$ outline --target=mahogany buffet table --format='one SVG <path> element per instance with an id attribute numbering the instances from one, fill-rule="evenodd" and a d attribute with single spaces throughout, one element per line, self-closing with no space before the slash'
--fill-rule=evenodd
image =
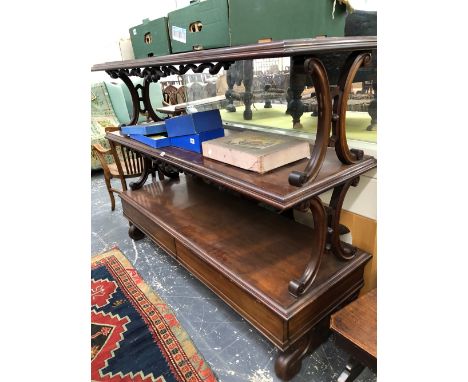
<path id="1" fill-rule="evenodd" d="M 121 194 L 123 212 L 130 223 L 129 235 L 136 240 L 148 236 L 256 328 L 280 350 L 275 365 L 276 374 L 283 380 L 289 380 L 300 370 L 302 359 L 328 338 L 330 315 L 356 298 L 363 283 L 363 270 L 371 256 L 359 249 L 340 241 L 340 213 L 347 190 L 358 183 L 360 175 L 376 167 L 376 160 L 360 151 L 348 148 L 345 127 L 346 106 L 353 79 L 359 68 L 369 64 L 372 50 L 376 50 L 376 37 L 359 37 L 302 39 L 184 53 L 94 65 L 92 71 L 104 70 L 113 78 L 120 78 L 128 85 L 133 101 L 133 117 L 130 124 L 135 124 L 140 113 L 147 113 L 155 122 L 159 120 L 149 101 L 149 84 L 171 74 L 185 74 L 189 69 L 199 73 L 206 69 L 213 74 L 239 60 L 274 57 L 291 56 L 296 66 L 301 62 L 303 75 L 295 78 L 291 86 L 302 91 L 307 75 L 313 81 L 318 103 L 318 128 L 310 159 L 303 159 L 263 174 L 258 174 L 206 158 L 199 154 L 174 147 L 155 149 L 115 132 L 107 134 L 114 157 L 120 145 L 143 159 L 142 177 Z M 316 54 L 350 52 L 343 66 L 337 88 L 331 93 L 326 70 Z M 311 228 L 294 221 L 292 210 L 311 211 L 315 226 Z M 329 205 L 325 207 L 318 195 L 332 188 L 333 192 Z M 129 78 L 133 75 L 143 77 L 145 84 L 134 86 Z M 144 185 L 151 173 L 154 182 Z M 298 78 L 305 80 L 301 86 Z"/>

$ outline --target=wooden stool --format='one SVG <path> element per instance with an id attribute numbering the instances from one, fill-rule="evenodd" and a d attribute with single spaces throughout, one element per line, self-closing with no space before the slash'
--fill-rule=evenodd
<path id="1" fill-rule="evenodd" d="M 354 380 L 366 366 L 377 373 L 377 293 L 375 288 L 373 290 L 359 298 L 331 316 L 330 326 L 336 335 L 336 343 L 351 355 L 345 369 L 339 377 L 337 382 L 349 382 Z"/>

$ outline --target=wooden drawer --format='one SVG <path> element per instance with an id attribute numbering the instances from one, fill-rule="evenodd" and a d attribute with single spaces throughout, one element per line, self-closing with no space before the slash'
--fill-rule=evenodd
<path id="1" fill-rule="evenodd" d="M 123 199 L 122 200 L 123 213 L 126 217 L 140 229 L 165 249 L 172 255 L 175 255 L 176 253 L 175 239 L 169 234 L 165 231 L 157 224 L 153 222 L 147 217 L 139 212 L 132 206 Z"/>
<path id="2" fill-rule="evenodd" d="M 294 341 L 298 338 L 302 336 L 304 332 L 309 330 L 319 321 L 333 310 L 333 307 L 343 303 L 343 301 L 348 299 L 352 294 L 357 292 L 363 285 L 363 277 L 364 263 L 360 268 L 356 269 L 349 277 L 336 284 L 322 295 L 318 296 L 317 300 L 312 304 L 310 304 L 289 320 L 288 331 L 290 341 Z"/>
<path id="3" fill-rule="evenodd" d="M 286 341 L 286 335 L 284 332 L 285 325 L 283 319 L 259 302 L 255 297 L 243 290 L 228 278 L 216 270 L 214 266 L 208 264 L 187 248 L 182 244 L 176 240 L 177 258 L 188 269 L 200 280 L 217 294 L 227 303 L 231 306 L 274 343 L 282 349 Z"/>

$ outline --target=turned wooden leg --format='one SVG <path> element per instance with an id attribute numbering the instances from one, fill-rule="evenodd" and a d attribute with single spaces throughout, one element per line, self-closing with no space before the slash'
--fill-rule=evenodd
<path id="1" fill-rule="evenodd" d="M 288 105 L 288 110 L 290 114 L 293 118 L 293 128 L 303 128 L 302 124 L 300 123 L 300 119 L 303 114 L 304 110 L 304 105 L 301 100 L 302 95 L 305 85 L 306 77 L 304 69 L 304 58 L 295 58 L 291 57 L 291 65 L 290 86 L 289 90 L 291 99 Z"/>
<path id="2" fill-rule="evenodd" d="M 229 112 L 236 112 L 236 107 L 234 106 L 233 89 L 234 85 L 236 82 L 238 71 L 238 67 L 239 65 L 237 61 L 235 64 L 231 65 L 230 69 L 227 71 L 226 76 L 226 81 L 228 86 L 228 90 L 226 91 L 225 96 L 228 102 L 226 109 Z"/>
<path id="3" fill-rule="evenodd" d="M 141 231 L 134 225 L 131 222 L 128 231 L 129 237 L 135 241 L 137 241 L 143 239 L 145 236 L 145 234 Z"/>
<path id="4" fill-rule="evenodd" d="M 253 60 L 247 60 L 243 62 L 243 80 L 245 88 L 245 91 L 243 99 L 244 104 L 245 108 L 243 115 L 244 120 L 252 120 L 252 112 L 251 108 L 253 97 L 252 91 L 253 77 Z"/>
<path id="5" fill-rule="evenodd" d="M 302 95 L 303 88 L 301 89 L 294 89 L 292 93 L 292 99 L 289 104 L 288 107 L 290 113 L 293 118 L 293 128 L 302 128 L 303 126 L 300 121 L 301 117 L 303 114 L 304 110 L 304 106 L 301 100 L 301 93 Z"/>
<path id="6" fill-rule="evenodd" d="M 330 333 L 329 326 L 329 316 L 328 316 L 319 323 L 300 339 L 284 352 L 280 352 L 275 363 L 275 372 L 278 377 L 284 381 L 288 381 L 294 377 L 300 370 L 302 365 L 302 360 L 307 354 L 312 352 L 327 339 Z"/>
<path id="7" fill-rule="evenodd" d="M 349 382 L 354 381 L 357 376 L 363 371 L 364 367 L 364 366 L 355 359 L 352 356 L 348 361 L 347 365 L 346 365 L 345 369 L 338 378 L 337 382 Z"/>
<path id="8" fill-rule="evenodd" d="M 112 186 L 111 185 L 110 178 L 106 177 L 105 176 L 105 181 L 108 192 L 110 197 L 111 203 L 111 210 L 114 211 L 115 209 L 115 199 L 112 191 L 111 190 Z"/>
<path id="9" fill-rule="evenodd" d="M 373 86 L 374 94 L 374 98 L 371 102 L 368 108 L 368 113 L 371 117 L 371 123 L 367 128 L 368 131 L 373 131 L 377 130 L 377 84 L 374 80 Z"/>
<path id="10" fill-rule="evenodd" d="M 286 91 L 286 97 L 285 95 L 286 103 L 287 107 L 285 113 L 287 115 L 291 115 L 290 105 L 292 98 L 292 92 L 290 88 L 288 86 L 288 89 Z"/>

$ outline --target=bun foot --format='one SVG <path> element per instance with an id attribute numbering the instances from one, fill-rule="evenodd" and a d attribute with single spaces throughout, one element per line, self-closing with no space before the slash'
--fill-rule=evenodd
<path id="1" fill-rule="evenodd" d="M 137 241 L 143 239 L 145 236 L 145 234 L 134 225 L 132 224 L 131 223 L 128 231 L 129 237 L 135 241 Z"/>
<path id="2" fill-rule="evenodd" d="M 327 339 L 330 333 L 329 328 L 329 317 L 327 317 L 319 323 L 313 328 L 303 337 L 291 346 L 284 352 L 280 352 L 275 363 L 275 372 L 278 377 L 284 381 L 289 381 L 300 371 L 302 364 L 302 360 L 307 354 L 312 352 Z"/>
<path id="3" fill-rule="evenodd" d="M 282 352 L 277 358 L 275 365 L 275 373 L 280 379 L 284 381 L 288 381 L 292 379 L 300 370 L 302 365 L 302 359 L 304 355 L 305 346 L 303 345 L 290 351 Z"/>

